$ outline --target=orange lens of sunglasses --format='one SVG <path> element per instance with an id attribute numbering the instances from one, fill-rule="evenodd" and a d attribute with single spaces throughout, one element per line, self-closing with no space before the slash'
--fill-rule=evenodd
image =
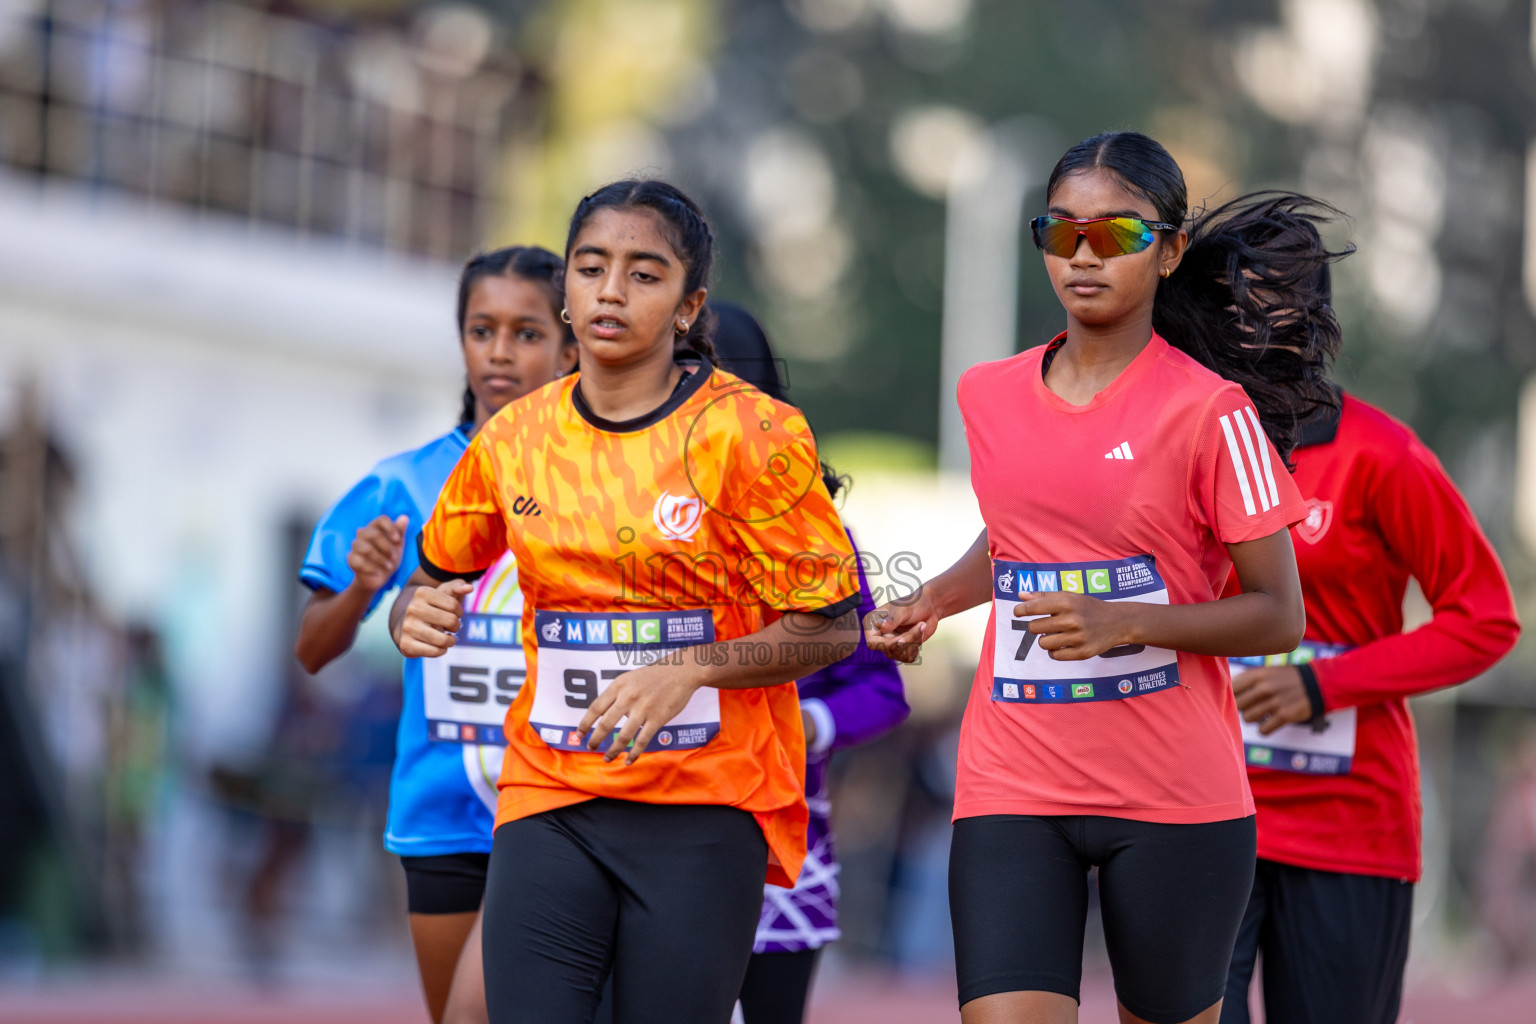
<path id="1" fill-rule="evenodd" d="M 1086 238 L 1091 249 L 1100 259 L 1142 252 L 1153 244 L 1156 230 L 1176 230 L 1175 225 L 1129 217 L 1110 217 L 1079 220 L 1042 215 L 1031 221 L 1032 237 L 1038 249 L 1068 259 L 1076 252 L 1079 237 Z"/>

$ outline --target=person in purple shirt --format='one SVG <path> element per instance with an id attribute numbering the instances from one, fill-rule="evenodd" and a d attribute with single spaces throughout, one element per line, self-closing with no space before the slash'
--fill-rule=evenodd
<path id="1" fill-rule="evenodd" d="M 793 890 L 767 885 L 752 956 L 739 998 L 744 1024 L 801 1024 L 814 971 L 822 947 L 840 937 L 837 912 L 839 867 L 830 825 L 829 763 L 832 752 L 870 741 L 898 726 L 909 714 L 898 669 L 886 656 L 870 650 L 861 638 L 855 654 L 797 681 L 807 744 L 806 796 L 810 811 L 806 860 Z M 777 364 L 762 328 L 746 311 L 732 305 L 711 303 L 719 321 L 714 344 L 721 366 L 778 400 L 785 400 Z M 860 622 L 875 606 L 862 567 L 858 570 L 861 595 Z M 824 479 L 834 499 L 844 484 L 824 464 Z"/>

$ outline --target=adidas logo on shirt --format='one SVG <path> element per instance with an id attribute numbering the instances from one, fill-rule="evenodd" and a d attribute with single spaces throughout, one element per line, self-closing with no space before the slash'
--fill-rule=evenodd
<path id="1" fill-rule="evenodd" d="M 1123 442 L 1119 445 L 1104 455 L 1105 459 L 1121 459 L 1130 460 L 1134 458 L 1128 442 Z"/>

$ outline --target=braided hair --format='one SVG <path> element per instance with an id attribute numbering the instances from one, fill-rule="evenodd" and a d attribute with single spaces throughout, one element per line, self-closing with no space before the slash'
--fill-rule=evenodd
<path id="1" fill-rule="evenodd" d="M 1338 216 L 1338 211 L 1325 203 L 1293 192 L 1267 191 L 1248 194 L 1197 217 L 1189 227 L 1189 241 L 1177 273 L 1159 282 L 1153 310 L 1153 328 L 1172 345 L 1248 392 L 1267 436 L 1287 463 L 1297 440 L 1301 423 L 1325 407 L 1336 408 L 1339 400 L 1327 377 L 1340 345 L 1341 332 L 1329 298 L 1329 265 L 1354 250 L 1328 250 L 1316 226 Z M 1072 146 L 1054 167 L 1047 184 L 1048 197 L 1065 177 L 1101 168 L 1112 172 L 1127 189 L 1152 203 L 1161 221 L 1182 226 L 1188 220 L 1187 191 L 1181 169 L 1163 146 L 1140 132 L 1123 131 L 1101 133 Z"/>
<path id="2" fill-rule="evenodd" d="M 685 270 L 684 295 L 708 287 L 714 258 L 714 233 L 700 206 L 691 198 L 673 185 L 657 179 L 628 179 L 606 185 L 581 200 L 574 213 L 569 228 L 566 252 L 568 258 L 580 231 L 595 212 L 605 208 L 645 210 L 654 213 L 667 240 L 682 261 Z M 712 342 L 716 324 L 716 314 L 705 305 L 688 327 L 687 334 L 677 336 L 675 350 L 679 353 L 690 350 L 714 362 L 715 354 Z"/>
<path id="3" fill-rule="evenodd" d="M 461 341 L 465 330 L 469 301 L 475 287 L 482 279 L 499 276 L 516 277 L 539 286 L 549 300 L 555 319 L 561 323 L 564 344 L 575 344 L 575 337 L 570 326 L 564 323 L 560 315 L 563 304 L 563 280 L 564 262 L 557 254 L 536 246 L 511 246 L 475 255 L 463 267 L 458 281 L 456 312 L 456 320 Z M 461 425 L 475 422 L 476 398 L 467 382 L 463 394 L 459 421 Z"/>

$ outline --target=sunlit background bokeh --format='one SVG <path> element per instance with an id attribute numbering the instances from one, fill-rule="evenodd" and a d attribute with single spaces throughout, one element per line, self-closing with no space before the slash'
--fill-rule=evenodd
<path id="1" fill-rule="evenodd" d="M 713 294 L 755 310 L 786 363 L 790 398 L 805 409 L 829 460 L 854 481 L 843 512 L 878 565 L 873 585 L 901 588 L 948 565 L 979 529 L 952 392 L 963 368 L 1049 339 L 1064 322 L 1021 224 L 1041 209 L 1043 176 L 1067 144 L 1108 127 L 1148 131 L 1180 159 L 1197 208 L 1260 186 L 1303 189 L 1344 211 L 1330 237 L 1360 247 L 1335 273 L 1346 387 L 1413 424 L 1446 464 L 1504 557 L 1527 620 L 1536 610 L 1536 60 L 1529 0 L 505 0 L 479 3 L 0 0 L 0 1015 L 10 1019 L 421 1020 L 398 867 L 378 843 L 400 691 L 394 650 L 376 621 L 350 656 L 311 678 L 292 659 L 299 555 L 317 516 L 380 456 L 419 445 L 452 425 L 463 381 L 452 315 L 456 267 L 478 248 L 517 242 L 561 248 L 573 203 L 606 180 L 637 173 L 667 176 L 705 202 L 721 243 Z M 1483 679 L 1414 701 L 1424 762 L 1426 878 L 1419 888 L 1406 1020 L 1513 1022 L 1536 1001 L 1536 661 L 1529 642 Z M 897 734 L 841 759 L 835 773 L 846 935 L 823 967 L 813 1022 L 955 1019 L 944 878 L 955 729 L 982 635 L 975 618 L 947 623 L 923 664 L 906 672 L 914 718 Z M 1110 1012 L 1103 954 L 1091 935 L 1085 1021 Z"/>

